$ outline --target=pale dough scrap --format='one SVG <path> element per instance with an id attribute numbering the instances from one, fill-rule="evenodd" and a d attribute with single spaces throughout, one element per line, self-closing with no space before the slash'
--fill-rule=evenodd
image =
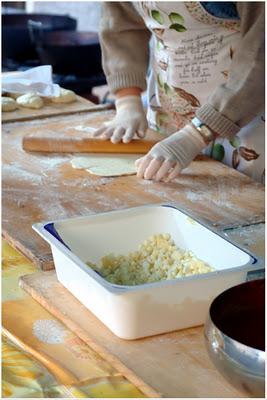
<path id="1" fill-rule="evenodd" d="M 44 103 L 40 96 L 39 96 L 34 93 L 32 93 L 30 92 L 18 97 L 16 100 L 17 103 L 22 106 L 26 108 L 38 109 L 42 107 Z"/>
<path id="2" fill-rule="evenodd" d="M 54 103 L 68 103 L 76 101 L 76 94 L 72 91 L 67 89 L 61 88 L 60 87 L 60 92 L 59 96 L 57 96 L 51 97 L 51 101 Z"/>
<path id="3" fill-rule="evenodd" d="M 96 175 L 104 177 L 112 177 L 119 176 L 132 175 L 136 174 L 135 161 L 141 156 L 136 154 L 134 155 L 130 155 L 104 155 L 76 157 L 72 159 L 71 163 L 73 168 L 84 169 L 90 173 Z"/>
<path id="4" fill-rule="evenodd" d="M 2 111 L 6 112 L 11 111 L 17 110 L 18 106 L 15 100 L 9 97 L 6 97 L 2 96 L 1 99 L 1 105 Z"/>
<path id="5" fill-rule="evenodd" d="M 81 125 L 74 127 L 74 129 L 79 131 L 84 132 L 91 134 L 95 132 L 97 129 L 97 128 L 89 126 Z"/>

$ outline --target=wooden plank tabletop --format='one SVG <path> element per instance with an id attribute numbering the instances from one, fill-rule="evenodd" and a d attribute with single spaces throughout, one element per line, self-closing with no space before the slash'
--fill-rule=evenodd
<path id="1" fill-rule="evenodd" d="M 70 154 L 59 154 L 27 153 L 22 150 L 22 137 L 33 130 L 47 132 L 64 133 L 80 125 L 86 124 L 97 126 L 114 115 L 112 110 L 98 113 L 88 113 L 17 123 L 4 124 L 2 144 L 3 148 L 2 186 L 3 194 L 3 231 L 4 237 L 37 265 L 44 269 L 53 268 L 50 247 L 31 229 L 32 223 L 125 208 L 146 204 L 165 203 L 172 202 L 208 223 L 219 228 L 248 225 L 264 221 L 264 186 L 216 161 L 208 160 L 204 158 L 194 162 L 172 183 L 157 183 L 139 179 L 135 176 L 112 178 L 103 178 L 91 175 L 88 172 L 71 168 L 70 160 L 74 157 Z"/>

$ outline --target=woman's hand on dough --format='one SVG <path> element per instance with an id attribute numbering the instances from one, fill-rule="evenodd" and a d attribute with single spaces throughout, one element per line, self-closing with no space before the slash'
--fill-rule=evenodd
<path id="1" fill-rule="evenodd" d="M 146 117 L 140 96 L 130 95 L 132 96 L 127 96 L 121 97 L 116 100 L 116 115 L 113 120 L 107 122 L 101 127 L 94 132 L 93 137 L 100 137 L 104 139 L 110 139 L 112 143 L 117 143 L 121 141 L 125 143 L 130 142 L 133 138 L 136 133 L 142 139 L 145 135 L 148 127 Z"/>
<path id="2" fill-rule="evenodd" d="M 181 170 L 187 167 L 190 163 L 206 146 L 204 141 L 196 129 L 190 125 L 186 125 L 183 129 L 154 145 L 147 155 L 141 158 L 136 161 L 137 173 L 137 177 L 149 180 L 161 181 L 168 182 L 176 178 L 180 174 Z"/>

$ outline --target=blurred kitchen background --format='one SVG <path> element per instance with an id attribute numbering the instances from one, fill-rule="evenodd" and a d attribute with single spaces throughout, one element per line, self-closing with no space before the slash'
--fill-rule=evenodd
<path id="1" fill-rule="evenodd" d="M 54 72 L 54 82 L 65 88 L 73 90 L 78 94 L 96 103 L 103 103 L 113 101 L 108 91 L 104 74 L 101 65 L 101 52 L 98 35 L 101 7 L 101 2 L 57 1 L 59 2 L 33 1 L 18 2 L 10 1 L 1 1 L 2 17 L 2 71 L 8 71 L 25 70 L 40 65 L 51 64 Z"/>

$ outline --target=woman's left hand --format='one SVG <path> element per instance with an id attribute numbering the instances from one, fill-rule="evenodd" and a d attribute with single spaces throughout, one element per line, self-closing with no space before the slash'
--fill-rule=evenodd
<path id="1" fill-rule="evenodd" d="M 168 182 L 176 178 L 180 173 L 182 169 L 186 168 L 195 157 L 207 146 L 202 137 L 192 125 L 188 124 L 184 128 L 158 143 L 151 149 L 147 155 L 141 158 L 136 161 L 137 173 L 137 177 L 151 180 Z"/>

